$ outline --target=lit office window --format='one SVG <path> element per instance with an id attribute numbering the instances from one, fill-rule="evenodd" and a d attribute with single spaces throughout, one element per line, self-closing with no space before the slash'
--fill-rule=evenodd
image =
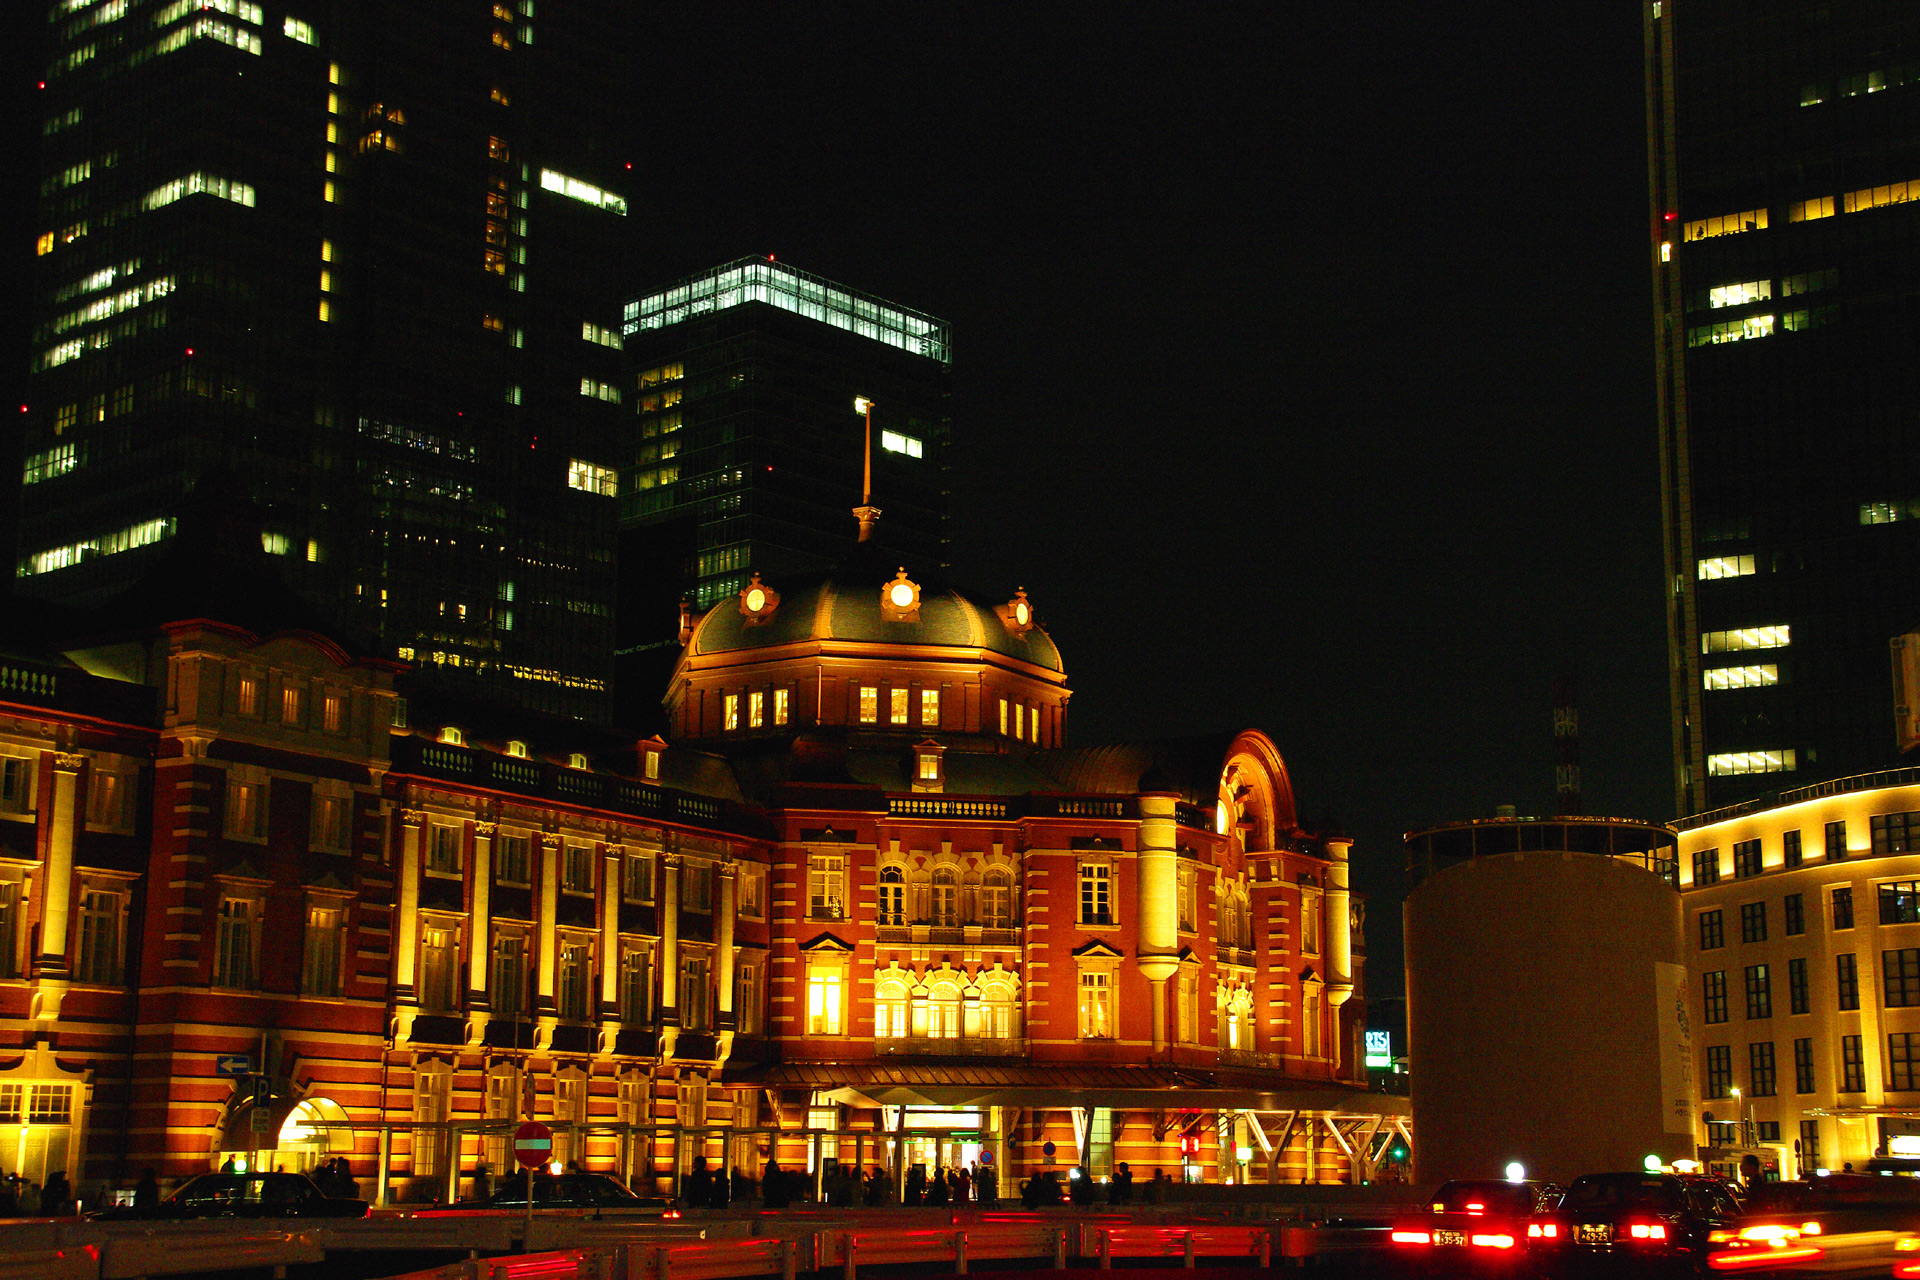
<path id="1" fill-rule="evenodd" d="M 1708 756 L 1709 776 L 1723 776 L 1794 771 L 1797 766 L 1795 749 L 1723 753 Z"/>
<path id="2" fill-rule="evenodd" d="M 897 687 L 890 690 L 890 723 L 894 725 L 904 725 L 908 723 L 909 703 L 909 690 Z"/>
<path id="3" fill-rule="evenodd" d="M 881 446 L 884 451 L 898 453 L 915 458 L 923 458 L 924 446 L 921 439 L 891 431 L 883 430 L 881 434 Z"/>
<path id="4" fill-rule="evenodd" d="M 723 728 L 725 732 L 736 732 L 739 728 L 739 696 L 735 694 L 725 694 L 723 698 Z"/>
<path id="5" fill-rule="evenodd" d="M 1783 624 L 1701 633 L 1701 650 L 1702 654 L 1786 647 L 1790 642 L 1790 626 Z"/>
<path id="6" fill-rule="evenodd" d="M 1761 208 L 1687 222 L 1684 229 L 1684 240 L 1688 242 L 1709 238 L 1768 228 L 1768 209 Z"/>
<path id="7" fill-rule="evenodd" d="M 1703 673 L 1704 686 L 1707 691 L 1716 691 L 1771 686 L 1779 683 L 1778 666 L 1774 664 L 1759 664 L 1746 666 L 1710 669 Z"/>
<path id="8" fill-rule="evenodd" d="M 1756 574 L 1755 556 L 1751 554 L 1703 558 L 1697 562 L 1697 575 L 1700 580 L 1715 580 Z"/>
<path id="9" fill-rule="evenodd" d="M 1884 206 L 1920 200 L 1920 179 L 1867 188 L 1846 193 L 1842 203 L 1844 212 L 1853 213 Z"/>
<path id="10" fill-rule="evenodd" d="M 580 395 L 613 403 L 621 403 L 621 393 L 613 384 L 602 382 L 589 378 L 582 378 L 579 385 Z"/>
<path id="11" fill-rule="evenodd" d="M 609 497 L 617 496 L 618 488 L 617 470 L 577 459 L 569 462 L 568 483 L 570 488 Z"/>
<path id="12" fill-rule="evenodd" d="M 582 322 L 582 339 L 618 350 L 622 348 L 622 337 L 617 329 L 599 326 L 591 322 Z"/>
<path id="13" fill-rule="evenodd" d="M 283 23 L 283 32 L 287 37 L 308 45 L 317 45 L 317 35 L 312 25 L 288 16 Z"/>
<path id="14" fill-rule="evenodd" d="M 1832 216 L 1836 213 L 1834 196 L 1824 196 L 1789 204 L 1788 209 L 1789 222 L 1800 222 L 1821 219 Z"/>
<path id="15" fill-rule="evenodd" d="M 858 716 L 861 723 L 878 723 L 878 686 L 860 686 L 858 690 Z"/>
<path id="16" fill-rule="evenodd" d="M 921 695 L 921 707 L 920 722 L 924 727 L 938 727 L 940 720 L 940 691 L 936 689 L 923 689 Z"/>
<path id="17" fill-rule="evenodd" d="M 1740 305 L 1771 298 L 1771 280 L 1763 279 L 1714 287 L 1709 290 L 1709 307 L 1715 309 Z"/>
<path id="18" fill-rule="evenodd" d="M 764 726 L 765 704 L 765 693 L 756 690 L 748 695 L 748 728 L 760 728 Z"/>
<path id="19" fill-rule="evenodd" d="M 1758 315 L 1688 329 L 1688 346 L 1713 345 L 1756 339 L 1772 336 L 1775 328 L 1775 317 L 1771 315 Z"/>
<path id="20" fill-rule="evenodd" d="M 775 689 L 773 693 L 773 724 L 778 725 L 784 725 L 788 722 L 789 708 L 789 691 L 785 689 Z"/>

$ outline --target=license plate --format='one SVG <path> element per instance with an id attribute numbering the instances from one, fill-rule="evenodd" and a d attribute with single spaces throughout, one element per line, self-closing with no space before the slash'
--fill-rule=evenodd
<path id="1" fill-rule="evenodd" d="M 1576 1224 L 1576 1239 L 1582 1244 L 1609 1244 L 1612 1239 L 1612 1225 L 1608 1223 Z"/>
<path id="2" fill-rule="evenodd" d="M 1467 1233 L 1463 1231 L 1436 1229 L 1433 1234 L 1433 1241 L 1436 1246 L 1465 1246 L 1467 1242 Z"/>

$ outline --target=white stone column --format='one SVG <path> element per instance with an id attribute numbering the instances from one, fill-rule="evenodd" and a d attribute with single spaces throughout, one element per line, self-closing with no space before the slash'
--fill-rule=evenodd
<path id="1" fill-rule="evenodd" d="M 67 957 L 70 922 L 79 774 L 86 760 L 78 753 L 54 752 L 52 800 L 47 819 L 48 840 L 45 863 L 39 971 L 62 977 L 69 972 Z"/>
<path id="2" fill-rule="evenodd" d="M 737 866 L 729 859 L 718 867 L 719 891 L 715 923 L 716 951 L 717 1048 L 716 1057 L 722 1064 L 727 1059 L 736 1028 L 734 1009 L 734 951 Z"/>
<path id="3" fill-rule="evenodd" d="M 601 1019 L 604 1025 L 616 1033 L 619 1028 L 619 980 L 621 959 L 619 949 L 619 911 L 622 893 L 622 873 L 625 853 L 623 845 L 612 844 L 605 846 L 600 902 L 601 946 L 600 986 Z"/>
<path id="4" fill-rule="evenodd" d="M 1353 993 L 1349 878 L 1351 839 L 1341 836 L 1325 839 L 1329 858 L 1323 899 L 1325 914 L 1324 927 L 1327 1001 L 1330 1008 L 1337 1010 Z M 1338 1058 L 1337 1052 L 1330 1057 Z"/>
<path id="5" fill-rule="evenodd" d="M 482 1011 L 478 1020 L 483 1027 L 486 1020 L 485 1012 L 491 1005 L 488 997 L 491 942 L 490 914 L 491 846 L 497 832 L 496 823 L 478 821 L 475 826 L 471 903 L 471 933 L 469 955 L 469 1008 Z"/>
<path id="6" fill-rule="evenodd" d="M 554 1015 L 557 971 L 557 904 L 559 896 L 559 863 L 561 840 L 557 834 L 543 833 L 540 837 L 539 891 L 536 978 L 536 1011 L 550 1021 Z"/>
<path id="7" fill-rule="evenodd" d="M 660 896 L 659 930 L 661 938 L 659 1017 L 659 1052 L 662 1059 L 670 1059 L 679 1033 L 679 1016 L 677 1007 L 679 959 L 678 942 L 678 923 L 680 892 L 680 856 L 675 853 L 666 853 L 662 859 L 662 886 Z"/>
<path id="8" fill-rule="evenodd" d="M 417 1004 L 416 971 L 419 925 L 419 897 L 423 832 L 426 816 L 421 810 L 401 811 L 402 837 L 399 876 L 399 902 L 395 929 L 390 943 L 394 948 L 396 994 L 401 1003 Z"/>
<path id="9" fill-rule="evenodd" d="M 1139 797 L 1140 823 L 1137 838 L 1137 904 L 1138 934 L 1137 965 L 1152 985 L 1154 1052 L 1164 1051 L 1168 1045 L 1166 983 L 1179 970 L 1178 905 L 1179 884 L 1175 810 L 1179 797 L 1171 793 L 1147 793 Z"/>

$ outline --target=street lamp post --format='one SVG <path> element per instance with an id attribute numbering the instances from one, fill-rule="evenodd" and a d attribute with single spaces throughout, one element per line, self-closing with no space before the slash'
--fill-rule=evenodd
<path id="1" fill-rule="evenodd" d="M 863 454 L 863 491 L 862 504 L 852 510 L 859 522 L 859 541 L 864 542 L 870 539 L 873 526 L 881 511 L 871 503 L 872 473 L 872 413 L 875 401 L 865 396 L 857 396 L 854 401 L 855 411 L 863 415 L 865 422 L 865 438 Z"/>

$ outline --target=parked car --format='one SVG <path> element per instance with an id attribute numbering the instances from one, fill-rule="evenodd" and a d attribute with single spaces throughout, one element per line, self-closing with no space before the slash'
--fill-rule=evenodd
<path id="1" fill-rule="evenodd" d="M 592 1173 L 540 1174 L 531 1180 L 534 1210 L 587 1210 L 596 1213 L 612 1212 L 621 1216 L 659 1214 L 665 1207 L 665 1201 L 638 1197 L 613 1177 Z M 499 1186 L 485 1201 L 441 1206 L 419 1210 L 413 1216 L 493 1215 L 527 1211 L 527 1180 L 523 1174 L 504 1177 Z"/>
<path id="2" fill-rule="evenodd" d="M 1557 1276 L 1596 1272 L 1702 1272 L 1715 1233 L 1737 1229 L 1742 1210 L 1723 1183 L 1711 1178 L 1646 1172 L 1585 1174 L 1571 1182 L 1557 1207 L 1535 1217 L 1537 1256 L 1549 1274 Z"/>
<path id="3" fill-rule="evenodd" d="M 1424 1273 L 1439 1275 L 1508 1274 L 1527 1271 L 1539 1237 L 1530 1230 L 1536 1214 L 1553 1206 L 1561 1189 L 1533 1181 L 1457 1180 L 1442 1184 L 1421 1209 L 1396 1219 L 1391 1234 L 1396 1258 Z"/>
<path id="4" fill-rule="evenodd" d="M 1788 1266 L 1829 1271 L 1884 1270 L 1890 1261 L 1896 1276 L 1920 1275 L 1911 1263 L 1920 1249 L 1920 1181 L 1905 1177 L 1837 1174 L 1808 1180 L 1764 1183 L 1754 1187 L 1738 1228 L 1719 1231 L 1706 1261 L 1716 1271 L 1767 1271 Z"/>
<path id="5" fill-rule="evenodd" d="M 306 1175 L 287 1173 L 214 1174 L 196 1176 L 156 1205 L 138 1208 L 124 1206 L 99 1210 L 87 1216 L 99 1220 L 175 1220 L 213 1218 L 359 1218 L 367 1216 L 370 1207 L 364 1200 L 328 1197 Z"/>

